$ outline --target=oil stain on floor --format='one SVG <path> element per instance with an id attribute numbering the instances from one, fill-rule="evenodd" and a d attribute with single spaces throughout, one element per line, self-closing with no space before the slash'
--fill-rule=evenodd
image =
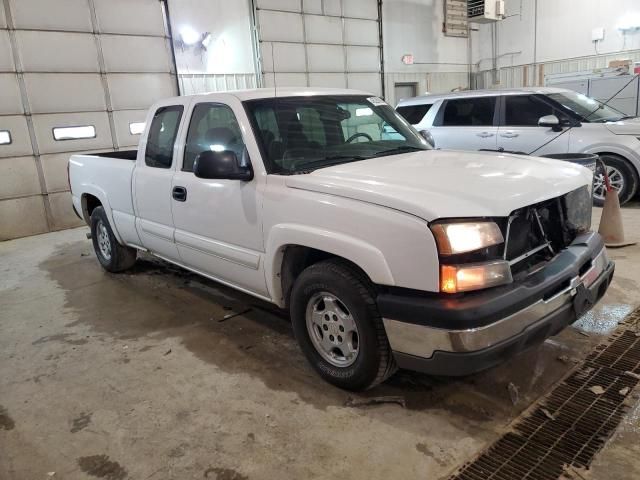
<path id="1" fill-rule="evenodd" d="M 11 417 L 10 417 L 6 408 L 0 405 L 0 430 L 13 430 L 15 426 L 15 423 Z"/>
<path id="2" fill-rule="evenodd" d="M 77 460 L 78 465 L 83 472 L 94 477 L 106 480 L 124 480 L 128 475 L 127 470 L 116 462 L 111 460 L 107 455 L 101 454 L 103 455 L 97 455 L 81 457 Z"/>

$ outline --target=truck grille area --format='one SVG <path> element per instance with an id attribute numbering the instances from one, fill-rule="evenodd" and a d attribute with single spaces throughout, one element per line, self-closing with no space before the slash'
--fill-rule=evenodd
<path id="1" fill-rule="evenodd" d="M 559 197 L 513 211 L 502 228 L 505 241 L 503 256 L 505 260 L 510 261 L 513 275 L 528 271 L 536 266 L 549 260 L 573 241 L 578 234 L 588 231 L 591 225 L 591 195 L 586 186 Z"/>

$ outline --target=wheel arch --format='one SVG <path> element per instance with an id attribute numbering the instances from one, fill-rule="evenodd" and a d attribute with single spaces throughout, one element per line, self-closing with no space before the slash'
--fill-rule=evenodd
<path id="1" fill-rule="evenodd" d="M 100 206 L 104 209 L 110 224 L 112 230 L 118 242 L 122 243 L 121 237 L 118 231 L 113 217 L 113 213 L 105 192 L 98 188 L 85 188 L 81 196 L 81 205 L 83 217 L 88 226 L 90 223 L 90 217 L 94 209 Z"/>
<path id="2" fill-rule="evenodd" d="M 289 225 L 274 228 L 270 236 L 267 248 L 267 262 L 265 270 L 268 290 L 273 301 L 283 308 L 288 306 L 290 293 L 297 276 L 310 265 L 329 258 L 339 258 L 363 274 L 373 283 L 393 285 L 394 281 L 391 271 L 382 253 L 373 246 L 353 237 L 320 230 L 315 228 Z"/>

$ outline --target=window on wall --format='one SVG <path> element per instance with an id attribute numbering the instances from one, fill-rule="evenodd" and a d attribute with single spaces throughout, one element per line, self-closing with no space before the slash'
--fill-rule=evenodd
<path id="1" fill-rule="evenodd" d="M 7 145 L 12 143 L 12 140 L 11 135 L 9 130 L 0 130 L 0 145 Z"/>
<path id="2" fill-rule="evenodd" d="M 146 123 L 144 122 L 133 122 L 129 124 L 129 130 L 131 135 L 139 135 L 143 132 L 146 125 Z"/>
<path id="3" fill-rule="evenodd" d="M 541 117 L 549 115 L 556 115 L 562 120 L 567 118 L 535 95 L 513 95 L 511 96 L 505 96 L 505 126 L 538 126 L 538 122 Z"/>
<path id="4" fill-rule="evenodd" d="M 196 158 L 199 154 L 205 151 L 222 151 L 229 150 L 234 152 L 238 158 L 242 157 L 245 147 L 237 120 L 231 108 L 225 105 L 204 103 L 196 106 L 193 111 L 188 131 L 182 170 L 191 172 Z"/>
<path id="5" fill-rule="evenodd" d="M 448 100 L 445 107 L 444 116 L 442 126 L 492 126 L 494 122 L 494 118 L 495 106 L 497 97 L 493 97 L 470 98 L 465 98 L 452 100 Z"/>
<path id="6" fill-rule="evenodd" d="M 173 154 L 173 150 L 183 110 L 183 106 L 169 106 L 159 108 L 154 115 L 149 132 L 145 153 L 145 162 L 147 166 L 158 168 L 170 168 L 172 164 Z"/>
<path id="7" fill-rule="evenodd" d="M 74 140 L 81 139 L 96 138 L 96 128 L 92 125 L 87 125 L 83 126 L 55 127 L 53 129 L 53 136 L 56 141 Z"/>

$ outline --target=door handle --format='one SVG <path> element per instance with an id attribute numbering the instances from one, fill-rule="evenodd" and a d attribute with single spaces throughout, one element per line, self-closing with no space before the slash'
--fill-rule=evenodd
<path id="1" fill-rule="evenodd" d="M 184 202 L 187 200 L 187 191 L 185 187 L 179 186 L 177 186 L 173 188 L 172 192 L 172 196 L 174 200 Z"/>
<path id="2" fill-rule="evenodd" d="M 494 135 L 493 133 L 487 132 L 482 132 L 477 134 L 478 137 L 485 138 L 493 137 Z"/>
<path id="3" fill-rule="evenodd" d="M 519 136 L 519 134 L 514 132 L 506 132 L 504 133 L 503 133 L 499 136 L 506 138 L 515 138 Z"/>

